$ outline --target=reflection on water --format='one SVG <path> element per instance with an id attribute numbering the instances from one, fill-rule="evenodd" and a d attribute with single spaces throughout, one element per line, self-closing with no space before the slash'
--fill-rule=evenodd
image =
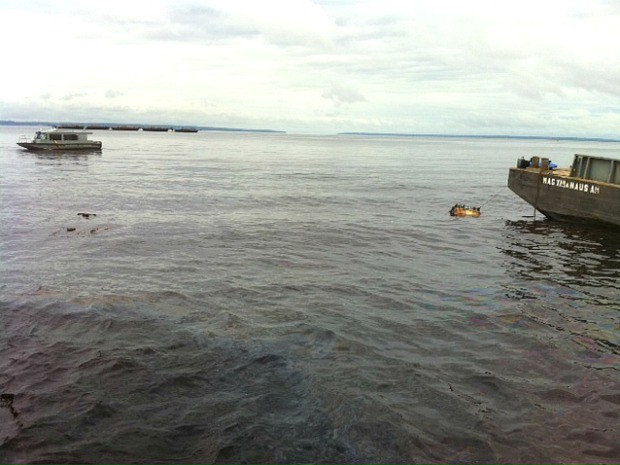
<path id="1" fill-rule="evenodd" d="M 38 152 L 24 151 L 21 155 L 26 158 L 31 158 L 35 159 L 35 162 L 42 162 L 47 163 L 52 162 L 56 164 L 71 163 L 87 163 L 90 156 L 101 156 L 103 151 L 99 150 L 62 151 L 57 151 Z"/>
<path id="2" fill-rule="evenodd" d="M 590 227 L 582 225 L 544 220 L 540 221 L 507 221 L 504 233 L 504 243 L 500 248 L 500 252 L 511 258 L 507 263 L 507 269 L 515 276 L 525 279 L 540 279 L 551 280 L 561 285 L 610 288 L 611 294 L 615 296 L 620 287 L 620 232 L 608 228 Z"/>
<path id="3" fill-rule="evenodd" d="M 602 368 L 619 366 L 620 336 L 617 320 L 620 303 L 620 232 L 607 228 L 543 220 L 539 221 L 507 221 L 503 235 L 505 240 L 499 248 L 501 253 L 507 258 L 505 268 L 513 283 L 506 294 L 524 301 L 521 317 L 535 321 L 552 329 L 561 334 L 560 340 L 586 365 Z M 521 283 L 517 288 L 514 283 Z"/>

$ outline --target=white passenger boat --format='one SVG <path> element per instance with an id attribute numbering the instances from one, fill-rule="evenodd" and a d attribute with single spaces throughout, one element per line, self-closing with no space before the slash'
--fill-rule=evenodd
<path id="1" fill-rule="evenodd" d="M 91 132 L 77 130 L 55 129 L 50 130 L 41 130 L 36 132 L 34 138 L 30 138 L 22 135 L 16 144 L 28 150 L 35 151 L 96 151 L 101 150 L 102 145 L 101 141 L 93 141 L 88 139 L 88 136 Z"/>

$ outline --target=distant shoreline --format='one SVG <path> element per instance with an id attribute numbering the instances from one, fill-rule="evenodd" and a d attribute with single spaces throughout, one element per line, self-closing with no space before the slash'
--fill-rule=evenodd
<path id="1" fill-rule="evenodd" d="M 385 137 L 431 138 L 442 138 L 465 139 L 505 139 L 528 140 L 545 140 L 568 141 L 601 142 L 620 142 L 620 139 L 592 137 L 562 136 L 546 136 L 524 135 L 476 135 L 454 134 L 426 134 L 404 133 L 385 133 L 363 132 L 341 132 L 336 135 L 362 136 Z"/>
<path id="2" fill-rule="evenodd" d="M 0 126 L 50 126 L 54 127 L 61 126 L 69 127 L 67 126 L 91 129 L 103 130 L 114 129 L 122 129 L 131 128 L 131 130 L 138 130 L 140 129 L 149 131 L 168 130 L 176 130 L 180 132 L 187 132 L 188 129 L 199 131 L 214 131 L 237 132 L 266 133 L 286 133 L 285 131 L 266 129 L 258 129 L 236 128 L 186 125 L 170 124 L 171 125 L 156 124 L 112 123 L 101 123 L 89 122 L 85 123 L 79 122 L 61 122 L 39 121 L 22 121 L 0 120 Z"/>
<path id="3" fill-rule="evenodd" d="M 111 123 L 83 123 L 65 122 L 0 120 L 0 126 L 50 126 L 55 127 L 60 125 L 100 130 L 133 128 L 132 130 L 160 131 L 169 130 L 181 132 L 213 131 L 230 132 L 280 134 L 286 134 L 286 131 L 269 129 L 256 129 L 223 127 L 180 125 Z M 450 134 L 416 133 L 366 132 L 353 131 L 336 133 L 337 136 L 393 137 L 412 138 L 435 138 L 458 139 L 493 139 L 526 140 L 573 141 L 592 142 L 604 142 L 619 143 L 620 139 L 599 137 L 559 136 L 552 136 L 489 134 Z"/>

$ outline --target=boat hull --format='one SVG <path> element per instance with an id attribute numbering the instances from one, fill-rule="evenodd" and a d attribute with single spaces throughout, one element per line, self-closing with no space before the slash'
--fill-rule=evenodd
<path id="1" fill-rule="evenodd" d="M 102 146 L 100 140 L 87 143 L 59 143 L 49 144 L 26 142 L 18 142 L 17 145 L 28 150 L 40 152 L 59 151 L 100 151 Z"/>
<path id="2" fill-rule="evenodd" d="M 516 168 L 511 168 L 509 173 L 508 186 L 512 191 L 547 217 L 552 219 L 579 222 L 597 222 L 620 227 L 620 189 L 619 185 L 556 175 L 553 171 Z"/>

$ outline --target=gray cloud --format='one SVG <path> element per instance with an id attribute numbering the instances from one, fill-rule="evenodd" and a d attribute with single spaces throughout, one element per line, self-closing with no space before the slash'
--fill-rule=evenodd
<path id="1" fill-rule="evenodd" d="M 321 10 L 309 8 L 313 3 L 309 2 L 261 4 L 260 8 L 232 2 L 232 6 L 228 8 L 226 4 L 191 3 L 178 5 L 170 4 L 164 19 L 151 23 L 139 22 L 141 36 L 147 39 L 184 42 L 197 42 L 212 43 L 243 39 L 260 38 L 266 43 L 282 47 L 303 47 L 313 49 L 324 47 L 329 44 L 329 33 L 324 31 L 335 26 L 335 22 L 328 19 L 327 15 L 321 16 L 316 13 Z M 309 26 L 305 23 L 306 19 L 322 22 L 322 24 Z M 278 18 L 279 10 L 286 10 L 283 18 Z M 305 18 L 304 12 L 315 16 L 312 18 Z M 295 15 L 295 8 L 301 8 L 300 12 Z"/>
<path id="2" fill-rule="evenodd" d="M 69 101 L 74 99 L 83 97 L 87 95 L 86 93 L 81 93 L 77 92 L 79 93 L 71 93 L 65 94 L 59 98 L 64 101 Z"/>
<path id="3" fill-rule="evenodd" d="M 112 99 L 120 97 L 124 95 L 124 92 L 116 90 L 110 89 L 104 93 L 104 97 L 108 99 Z"/>
<path id="4" fill-rule="evenodd" d="M 359 92 L 351 87 L 345 86 L 338 84 L 332 84 L 331 88 L 323 93 L 322 97 L 333 101 L 337 105 L 345 103 L 350 103 L 361 102 L 366 100 L 364 96 Z"/>
<path id="5" fill-rule="evenodd" d="M 143 34 L 148 38 L 162 40 L 189 41 L 204 41 L 223 40 L 241 37 L 249 37 L 258 35 L 257 29 L 250 24 L 245 24 L 233 17 L 220 10 L 199 4 L 175 5 L 169 6 L 166 21 L 151 25 Z"/>

